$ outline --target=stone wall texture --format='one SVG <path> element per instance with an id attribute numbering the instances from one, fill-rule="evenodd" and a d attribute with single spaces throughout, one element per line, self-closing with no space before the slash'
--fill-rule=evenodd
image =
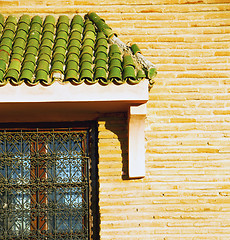
<path id="1" fill-rule="evenodd" d="M 230 240 L 230 234 L 230 0 L 104 0 L 84 1 L 74 0 L 64 1 L 7 0 L 0 2 L 0 13 L 20 15 L 24 13 L 37 14 L 67 14 L 72 15 L 76 13 L 83 15 L 89 11 L 95 11 L 107 22 L 124 42 L 133 41 L 137 43 L 146 57 L 158 66 L 158 75 L 155 83 L 149 94 L 150 98 L 147 105 L 146 134 L 146 177 L 138 180 L 127 180 L 125 176 L 127 169 L 127 115 L 122 113 L 105 116 L 99 119 L 99 178 L 100 231 L 101 239 L 106 240 L 204 240 Z"/>

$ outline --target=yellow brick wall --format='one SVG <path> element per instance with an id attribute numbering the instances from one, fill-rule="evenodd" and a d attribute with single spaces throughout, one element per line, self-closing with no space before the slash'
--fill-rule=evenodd
<path id="1" fill-rule="evenodd" d="M 103 0 L 85 1 L 73 0 L 65 1 L 61 0 L 49 1 L 8 0 L 0 2 L 0 9 L 2 13 L 7 14 L 15 13 L 19 15 L 26 12 L 48 14 L 73 14 L 77 12 L 83 15 L 89 10 L 97 12 L 118 34 L 123 41 L 133 41 L 137 42 L 145 56 L 158 66 L 158 76 L 155 84 L 149 94 L 148 111 L 146 122 L 146 178 L 139 180 L 130 180 L 122 179 L 122 173 L 127 171 L 127 135 L 126 122 L 127 118 L 125 114 L 108 115 L 99 119 L 99 164 L 101 231 L 101 239 L 106 240 L 138 240 L 230 240 L 230 234 L 230 54 L 230 0 Z"/>

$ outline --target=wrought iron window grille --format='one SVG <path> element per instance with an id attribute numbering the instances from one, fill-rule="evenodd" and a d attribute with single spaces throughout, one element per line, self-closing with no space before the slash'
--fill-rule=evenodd
<path id="1" fill-rule="evenodd" d="M 39 129 L 31 130 L 8 130 L 0 132 L 0 239 L 89 239 L 90 220 L 90 196 L 90 182 L 89 130 L 59 129 Z"/>

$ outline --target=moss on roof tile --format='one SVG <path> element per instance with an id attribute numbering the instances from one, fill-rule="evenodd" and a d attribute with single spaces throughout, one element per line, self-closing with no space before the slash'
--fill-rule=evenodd
<path id="1" fill-rule="evenodd" d="M 26 14 L 23 15 L 18 18 L 12 15 L 5 17 L 0 13 L 0 85 L 4 85 L 9 81 L 15 85 L 21 84 L 23 82 L 33 85 L 40 83 L 49 85 L 56 80 L 65 82 L 68 81 L 78 85 L 84 81 L 90 84 L 98 82 L 105 85 L 112 83 L 121 84 L 125 82 L 133 84 L 137 83 L 146 77 L 146 69 L 134 58 L 139 49 L 136 45 L 132 45 L 129 52 L 125 52 L 116 44 L 112 44 L 109 38 L 113 33 L 111 28 L 99 17 L 94 13 L 90 13 L 83 18 L 79 15 L 73 16 L 71 20 L 67 15 L 61 15 L 56 19 L 53 15 L 48 15 L 44 18 L 37 15 L 32 17 Z M 147 76 L 156 74 L 152 69 Z"/>

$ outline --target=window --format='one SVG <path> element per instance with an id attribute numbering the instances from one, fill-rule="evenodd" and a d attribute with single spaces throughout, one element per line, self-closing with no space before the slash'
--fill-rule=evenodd
<path id="1" fill-rule="evenodd" d="M 67 129 L 63 128 L 51 129 L 43 128 L 39 129 L 30 128 L 32 129 L 10 130 L 4 130 L 0 132 L 0 235 L 5 239 L 89 239 L 91 222 L 90 209 L 91 193 L 92 195 L 90 180 L 91 176 L 90 140 L 90 129 Z"/>

